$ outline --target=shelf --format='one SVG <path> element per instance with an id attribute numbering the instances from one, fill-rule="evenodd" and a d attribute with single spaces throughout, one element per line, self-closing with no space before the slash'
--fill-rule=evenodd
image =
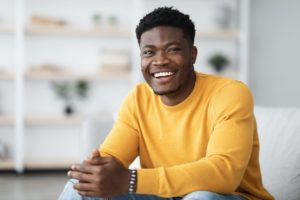
<path id="1" fill-rule="evenodd" d="M 7 34 L 11 34 L 15 32 L 15 30 L 13 26 L 14 25 L 0 25 L 0 35 L 2 33 Z"/>
<path id="2" fill-rule="evenodd" d="M 240 35 L 241 34 L 237 31 L 220 31 L 204 32 L 199 31 L 197 32 L 196 33 L 196 38 L 199 39 L 225 39 L 234 40 L 239 39 Z"/>
<path id="3" fill-rule="evenodd" d="M 56 161 L 58 160 L 52 161 L 40 161 L 42 160 L 34 161 L 25 161 L 24 165 L 25 169 L 70 169 L 71 165 L 78 163 L 80 163 L 80 162 L 79 158 L 78 160 L 73 159 L 75 160 L 66 160 Z"/>
<path id="4" fill-rule="evenodd" d="M 13 80 L 15 76 L 14 73 L 15 72 L 9 72 L 0 70 L 0 80 Z"/>
<path id="5" fill-rule="evenodd" d="M 92 28 L 88 29 L 71 27 L 66 27 L 58 28 L 60 27 L 35 26 L 31 25 L 26 27 L 26 33 L 30 35 L 52 35 L 73 36 L 94 37 L 122 37 L 129 38 L 130 36 L 130 32 L 116 28 L 112 27 L 113 28 L 102 28 L 104 29 L 98 28 Z"/>
<path id="6" fill-rule="evenodd" d="M 27 72 L 24 77 L 28 80 L 40 80 L 59 81 L 74 80 L 91 80 L 89 81 L 98 80 L 124 80 L 129 81 L 130 79 L 130 74 L 129 72 L 105 73 L 96 73 L 84 74 L 84 72 L 80 73 L 56 73 L 42 72 L 38 72 L 30 73 L 32 72 Z"/>
<path id="7" fill-rule="evenodd" d="M 72 116 L 66 117 L 68 116 L 50 117 L 40 117 L 34 116 L 36 117 L 26 117 L 25 120 L 25 124 L 28 125 L 80 125 L 82 122 L 83 118 L 79 116 Z"/>
<path id="8" fill-rule="evenodd" d="M 1 160 L 0 158 L 0 170 L 13 170 L 14 168 L 14 161 L 12 160 Z"/>
<path id="9" fill-rule="evenodd" d="M 14 117 L 10 116 L 6 116 L 0 115 L 0 125 L 13 125 L 14 123 L 14 119 L 15 121 Z"/>

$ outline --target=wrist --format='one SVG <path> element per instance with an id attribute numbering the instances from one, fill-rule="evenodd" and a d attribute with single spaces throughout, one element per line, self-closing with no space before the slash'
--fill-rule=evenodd
<path id="1" fill-rule="evenodd" d="M 132 169 L 131 171 L 130 169 L 130 178 L 129 187 L 128 191 L 130 195 L 131 194 L 136 193 L 137 185 L 137 171 L 136 169 Z"/>

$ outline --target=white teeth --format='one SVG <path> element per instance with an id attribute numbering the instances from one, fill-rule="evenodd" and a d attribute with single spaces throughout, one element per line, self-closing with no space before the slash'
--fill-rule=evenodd
<path id="1" fill-rule="evenodd" d="M 155 73 L 154 76 L 156 78 L 160 77 L 164 77 L 169 76 L 174 74 L 174 72 L 157 72 L 159 73 Z"/>

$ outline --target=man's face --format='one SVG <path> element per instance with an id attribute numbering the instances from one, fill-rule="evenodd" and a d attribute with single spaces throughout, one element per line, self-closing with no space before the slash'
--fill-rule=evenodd
<path id="1" fill-rule="evenodd" d="M 167 26 L 157 26 L 145 32 L 141 35 L 140 45 L 141 57 L 141 67 L 144 78 L 156 94 L 177 97 L 186 94 L 186 90 L 193 87 L 194 81 L 193 83 L 194 72 L 193 65 L 196 59 L 197 51 L 184 36 L 183 31 L 179 28 Z"/>

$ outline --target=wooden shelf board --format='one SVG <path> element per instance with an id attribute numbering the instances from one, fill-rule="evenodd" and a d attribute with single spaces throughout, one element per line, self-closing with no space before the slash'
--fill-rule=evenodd
<path id="1" fill-rule="evenodd" d="M 7 33 L 11 34 L 15 32 L 15 30 L 13 26 L 14 25 L 2 25 L 1 23 L 0 28 L 0 33 L 6 33 L 7 35 Z"/>
<path id="2" fill-rule="evenodd" d="M 10 170 L 14 169 L 14 161 L 12 160 L 1 160 L 0 158 L 0 170 Z"/>
<path id="3" fill-rule="evenodd" d="M 0 125 L 13 125 L 14 123 L 14 119 L 15 121 L 14 117 L 10 116 L 0 115 Z"/>
<path id="4" fill-rule="evenodd" d="M 115 73 L 117 74 L 109 73 L 97 73 L 92 74 L 76 73 L 78 74 L 70 73 L 61 73 L 63 74 L 55 73 L 29 73 L 29 72 L 25 74 L 25 78 L 28 80 L 75 80 L 119 80 L 117 79 L 124 80 L 130 80 L 130 73 Z"/>
<path id="5" fill-rule="evenodd" d="M 238 39 L 240 37 L 240 33 L 237 31 L 217 31 L 207 32 L 200 31 L 196 32 L 196 38 L 201 39 L 201 38 L 206 39 Z"/>
<path id="6" fill-rule="evenodd" d="M 25 117 L 25 121 L 24 119 L 26 125 L 54 125 L 52 124 L 59 125 L 69 125 L 76 124 L 80 125 L 83 119 L 82 117 L 78 116 L 73 116 L 67 117 L 67 116 L 49 117 L 40 117 L 34 116 L 36 117 Z"/>
<path id="7" fill-rule="evenodd" d="M 12 72 L 0 71 L 0 80 L 13 80 L 15 77 L 14 72 Z"/>
<path id="8" fill-rule="evenodd" d="M 116 28 L 105 28 L 101 29 L 93 28 L 88 29 L 72 27 L 53 27 L 30 25 L 26 27 L 26 32 L 27 34 L 38 35 L 56 35 L 77 36 L 96 36 L 115 37 L 130 37 L 130 32 Z"/>
<path id="9" fill-rule="evenodd" d="M 74 164 L 75 164 L 80 162 L 79 158 L 78 160 L 73 159 L 75 160 L 71 160 L 55 161 L 40 161 L 42 160 L 34 161 L 25 161 L 24 164 L 25 169 L 70 169 L 71 165 Z"/>

